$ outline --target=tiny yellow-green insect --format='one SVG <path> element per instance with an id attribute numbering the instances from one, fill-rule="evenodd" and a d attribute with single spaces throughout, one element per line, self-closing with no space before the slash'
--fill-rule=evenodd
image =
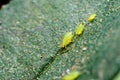
<path id="1" fill-rule="evenodd" d="M 68 32 L 64 35 L 63 40 L 61 46 L 63 48 L 64 48 L 68 45 L 73 41 L 73 33 L 72 32 Z"/>
<path id="2" fill-rule="evenodd" d="M 96 18 L 96 14 L 95 13 L 93 14 L 88 17 L 88 21 L 91 22 Z"/>
<path id="3" fill-rule="evenodd" d="M 69 74 L 64 76 L 63 79 L 64 80 L 74 80 L 79 77 L 80 73 L 78 71 L 74 71 L 70 73 Z"/>
<path id="4" fill-rule="evenodd" d="M 120 71 L 115 77 L 113 80 L 120 80 Z"/>
<path id="5" fill-rule="evenodd" d="M 76 28 L 75 32 L 77 36 L 78 35 L 81 35 L 84 30 L 84 26 L 81 22 Z"/>

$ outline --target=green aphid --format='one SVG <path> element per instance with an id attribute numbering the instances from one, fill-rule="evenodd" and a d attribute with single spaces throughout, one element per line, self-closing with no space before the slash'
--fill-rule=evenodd
<path id="1" fill-rule="evenodd" d="M 92 14 L 88 17 L 88 21 L 91 22 L 94 20 L 95 20 L 96 16 L 97 16 L 95 12 L 94 14 Z"/>
<path id="2" fill-rule="evenodd" d="M 120 71 L 115 77 L 113 80 L 120 80 Z"/>
<path id="3" fill-rule="evenodd" d="M 68 32 L 64 35 L 63 40 L 61 46 L 63 48 L 64 48 L 68 45 L 73 41 L 73 33 L 72 32 Z"/>
<path id="4" fill-rule="evenodd" d="M 80 76 L 80 73 L 77 71 L 74 71 L 70 72 L 67 76 L 66 74 L 63 78 L 63 80 L 74 80 Z"/>
<path id="5" fill-rule="evenodd" d="M 75 32 L 77 36 L 78 35 L 81 35 L 83 32 L 84 30 L 84 26 L 81 22 L 76 28 Z"/>

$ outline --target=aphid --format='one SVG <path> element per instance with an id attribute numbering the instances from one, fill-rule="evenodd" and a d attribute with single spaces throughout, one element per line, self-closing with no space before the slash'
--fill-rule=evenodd
<path id="1" fill-rule="evenodd" d="M 88 17 L 88 21 L 91 22 L 96 18 L 96 14 L 95 13 L 93 14 Z"/>
<path id="2" fill-rule="evenodd" d="M 114 78 L 113 80 L 120 80 L 120 71 Z"/>
<path id="3" fill-rule="evenodd" d="M 67 32 L 64 36 L 61 46 L 63 48 L 64 48 L 68 45 L 73 41 L 73 33 L 71 32 Z"/>
<path id="4" fill-rule="evenodd" d="M 78 35 L 81 35 L 84 30 L 84 26 L 81 22 L 76 28 L 75 32 L 77 36 Z"/>
<path id="5" fill-rule="evenodd" d="M 70 73 L 69 74 L 64 76 L 63 79 L 64 80 L 74 80 L 79 77 L 80 73 L 78 71 L 74 71 Z"/>

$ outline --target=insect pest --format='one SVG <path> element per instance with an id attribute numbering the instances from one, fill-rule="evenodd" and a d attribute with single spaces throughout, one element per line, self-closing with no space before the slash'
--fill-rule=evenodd
<path id="1" fill-rule="evenodd" d="M 77 36 L 78 35 L 81 35 L 83 32 L 84 30 L 84 26 L 81 22 L 76 28 L 75 32 Z"/>
<path id="2" fill-rule="evenodd" d="M 114 78 L 113 80 L 120 80 L 120 72 L 118 72 Z"/>
<path id="3" fill-rule="evenodd" d="M 72 32 L 68 32 L 64 35 L 63 40 L 61 46 L 63 48 L 64 48 L 68 45 L 73 41 L 73 33 Z"/>
<path id="4" fill-rule="evenodd" d="M 94 14 L 93 14 L 88 17 L 88 21 L 91 22 L 94 20 L 95 20 L 96 16 L 95 12 Z"/>
<path id="5" fill-rule="evenodd" d="M 63 78 L 63 80 L 76 80 L 76 78 L 78 78 L 80 74 L 78 71 L 74 71 L 72 72 L 70 72 L 67 76 L 66 74 Z"/>

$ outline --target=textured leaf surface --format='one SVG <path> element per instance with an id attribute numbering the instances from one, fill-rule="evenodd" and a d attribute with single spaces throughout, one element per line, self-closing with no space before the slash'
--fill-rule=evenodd
<path id="1" fill-rule="evenodd" d="M 118 71 L 119 73 L 120 65 L 120 39 L 119 35 L 120 31 L 120 5 L 119 0 L 67 0 L 13 0 L 12 2 L 1 9 L 0 14 L 0 23 L 1 21 L 0 30 L 0 79 L 3 80 L 11 80 L 9 79 L 16 80 L 37 80 L 35 79 L 42 80 L 61 80 L 64 75 L 68 72 L 76 69 L 83 74 L 77 80 L 86 80 L 90 79 L 99 80 L 112 80 L 115 76 Z M 70 31 L 74 32 L 76 25 L 80 22 L 86 22 L 85 29 L 82 35 L 83 36 L 75 37 L 73 43 L 69 45 L 66 49 L 60 49 L 59 46 L 65 33 Z M 88 22 L 87 19 L 93 12 L 97 14 L 96 20 L 91 23 Z"/>

